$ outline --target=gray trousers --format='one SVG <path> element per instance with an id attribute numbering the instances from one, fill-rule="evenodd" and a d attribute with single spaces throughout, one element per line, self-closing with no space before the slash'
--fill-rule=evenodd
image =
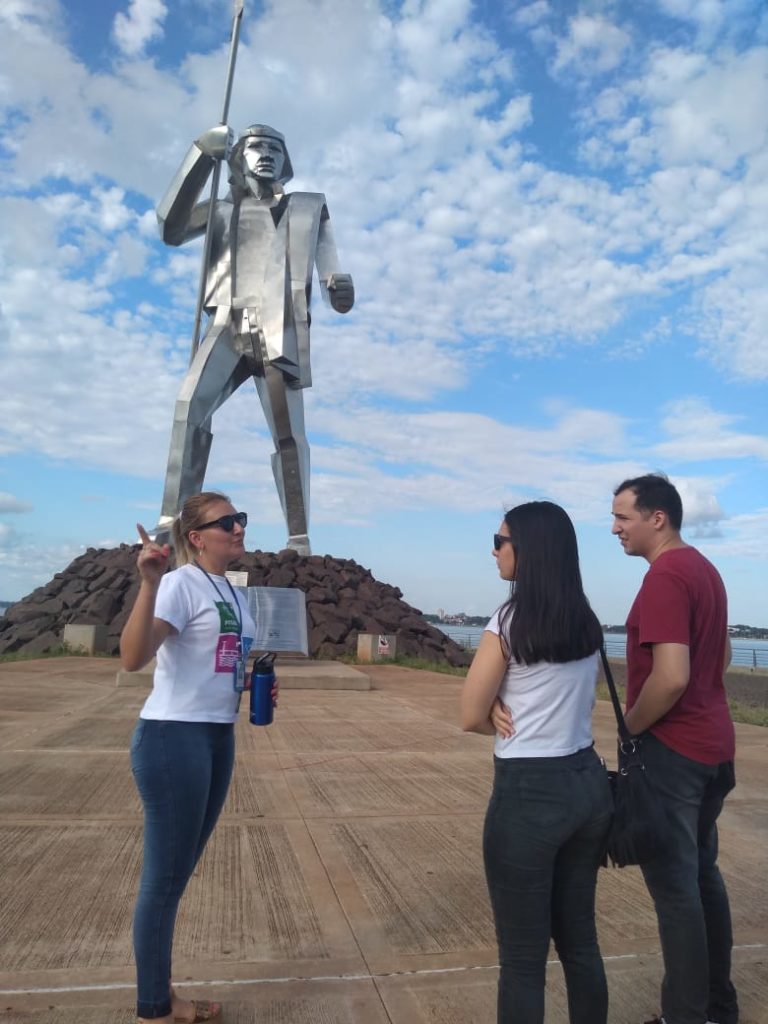
<path id="1" fill-rule="evenodd" d="M 723 1024 L 738 1024 L 737 994 L 731 981 L 732 926 L 728 896 L 717 862 L 718 850 L 717 820 L 726 795 L 735 784 L 733 762 L 709 765 L 694 761 L 672 750 L 651 734 L 645 734 L 642 743 L 644 763 L 660 800 L 665 804 L 671 834 L 669 849 L 641 869 L 656 907 L 665 972 L 661 992 L 661 1008 L 666 1024 L 704 1024 L 707 1020 Z"/>

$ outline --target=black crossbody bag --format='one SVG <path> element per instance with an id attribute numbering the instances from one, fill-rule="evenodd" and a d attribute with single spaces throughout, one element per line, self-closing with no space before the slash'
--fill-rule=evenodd
<path id="1" fill-rule="evenodd" d="M 668 833 L 665 811 L 656 794 L 642 758 L 642 736 L 632 736 L 627 728 L 605 649 L 601 645 L 601 658 L 618 727 L 618 770 L 608 772 L 614 803 L 614 813 L 607 841 L 607 854 L 614 866 L 643 865 L 654 858 L 666 848 Z"/>

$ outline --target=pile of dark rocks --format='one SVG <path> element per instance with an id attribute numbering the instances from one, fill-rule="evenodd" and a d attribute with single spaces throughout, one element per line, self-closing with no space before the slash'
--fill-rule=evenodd
<path id="1" fill-rule="evenodd" d="M 302 557 L 290 549 L 275 554 L 258 551 L 246 554 L 230 568 L 248 572 L 250 586 L 298 587 L 306 593 L 310 656 L 323 660 L 356 653 L 358 633 L 397 634 L 397 653 L 460 666 L 470 663 L 471 655 L 422 618 L 422 613 L 402 600 L 402 592 L 396 587 L 377 581 L 369 571 L 352 560 L 323 556 Z M 107 626 L 107 652 L 117 654 L 120 634 L 138 591 L 136 562 L 139 546 L 123 545 L 115 549 L 89 549 L 49 582 L 9 608 L 0 620 L 0 653 L 15 652 L 41 653 L 62 646 L 64 627 L 70 623 Z"/>

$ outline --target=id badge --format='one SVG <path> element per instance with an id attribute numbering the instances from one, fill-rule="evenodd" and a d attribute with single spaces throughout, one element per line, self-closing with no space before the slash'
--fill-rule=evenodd
<path id="1" fill-rule="evenodd" d="M 244 658 L 238 657 L 235 663 L 233 671 L 233 685 L 236 692 L 241 693 L 245 691 L 246 687 L 246 666 Z"/>

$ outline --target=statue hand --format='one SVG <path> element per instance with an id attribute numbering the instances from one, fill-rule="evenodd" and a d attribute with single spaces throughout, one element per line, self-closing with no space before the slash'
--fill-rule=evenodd
<path id="1" fill-rule="evenodd" d="M 333 309 L 341 313 L 346 313 L 353 307 L 355 295 L 352 277 L 348 274 L 337 273 L 330 275 L 327 282 L 328 296 Z"/>
<path id="2" fill-rule="evenodd" d="M 218 160 L 226 160 L 234 143 L 234 132 L 229 126 L 220 124 L 208 130 L 196 139 L 195 143 L 204 154 Z"/>

